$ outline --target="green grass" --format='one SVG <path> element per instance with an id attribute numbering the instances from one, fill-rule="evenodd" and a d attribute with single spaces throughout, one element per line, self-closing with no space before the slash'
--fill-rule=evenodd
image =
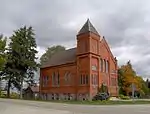
<path id="1" fill-rule="evenodd" d="M 137 100 L 131 101 L 127 100 L 123 101 L 109 101 L 111 100 L 105 101 L 71 101 L 65 100 L 67 101 L 59 100 L 52 100 L 50 101 L 46 100 L 48 101 L 42 100 L 27 100 L 30 101 L 45 102 L 58 103 L 73 104 L 79 104 L 83 105 L 81 104 L 86 105 L 129 105 L 144 104 L 150 104 L 150 101 L 142 100 Z M 15 99 L 13 98 L 4 98 L 7 99 Z"/>
<path id="2" fill-rule="evenodd" d="M 145 101 L 139 100 L 141 101 L 63 101 L 59 100 L 61 101 L 46 101 L 46 102 L 61 103 L 72 104 L 76 104 L 91 105 L 122 105 L 137 104 L 150 104 L 150 101 Z"/>

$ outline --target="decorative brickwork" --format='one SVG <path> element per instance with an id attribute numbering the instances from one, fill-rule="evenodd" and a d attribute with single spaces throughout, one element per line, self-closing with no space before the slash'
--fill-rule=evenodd
<path id="1" fill-rule="evenodd" d="M 118 96 L 117 72 L 117 61 L 110 50 L 110 49 L 104 37 L 101 37 L 89 20 L 87 20 L 87 21 L 84 25 L 80 31 L 77 36 L 77 48 L 70 49 L 56 54 L 52 57 L 50 61 L 48 61 L 46 65 L 42 66 L 40 70 L 41 71 L 40 80 L 40 93 L 43 99 L 48 100 L 53 100 L 51 99 L 58 100 L 90 100 L 97 93 L 98 87 L 99 87 L 103 84 L 107 85 L 109 94 L 113 96 Z"/>

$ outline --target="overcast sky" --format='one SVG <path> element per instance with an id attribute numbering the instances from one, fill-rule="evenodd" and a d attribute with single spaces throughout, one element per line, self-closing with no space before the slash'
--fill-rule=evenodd
<path id="1" fill-rule="evenodd" d="M 125 64 L 130 59 L 133 65 L 133 66 L 139 75 L 150 78 L 150 17 L 150 0 L 0 0 L 0 32 L 6 36 L 10 36 L 13 32 L 15 30 L 25 25 L 30 25 L 34 28 L 36 35 L 36 39 L 38 47 L 39 52 L 38 56 L 40 57 L 44 52 L 46 48 L 55 45 L 63 45 L 67 48 L 76 47 L 76 35 L 87 19 L 89 17 L 92 23 L 100 34 L 105 37 L 109 44 L 113 53 L 117 58 L 120 65 Z"/>

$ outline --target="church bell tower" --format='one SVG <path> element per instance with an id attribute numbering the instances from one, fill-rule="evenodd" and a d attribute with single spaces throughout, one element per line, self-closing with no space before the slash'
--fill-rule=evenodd
<path id="1" fill-rule="evenodd" d="M 91 93 L 92 77 L 92 64 L 96 65 L 97 69 L 98 68 L 99 58 L 99 46 L 100 36 L 99 34 L 92 24 L 89 19 L 88 19 L 79 32 L 78 31 L 77 38 L 77 70 L 77 78 L 78 82 L 77 82 L 79 86 L 77 88 L 77 93 L 79 93 L 83 90 L 80 90 L 80 85 L 84 86 L 84 90 L 87 90 L 88 91 L 89 99 L 91 95 Z M 95 73 L 97 76 L 98 77 L 98 69 Z M 98 78 L 97 79 L 98 82 Z M 93 58 L 94 57 L 96 58 Z"/>

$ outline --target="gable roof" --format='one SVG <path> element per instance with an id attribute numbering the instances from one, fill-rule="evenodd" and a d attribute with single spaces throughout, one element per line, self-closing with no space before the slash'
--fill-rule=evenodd
<path id="1" fill-rule="evenodd" d="M 89 19 L 88 19 L 81 29 L 78 33 L 78 35 L 81 34 L 89 32 L 95 33 L 95 34 L 99 35 L 99 34 L 95 28 L 92 24 Z"/>
<path id="2" fill-rule="evenodd" d="M 53 55 L 49 61 L 44 64 L 41 68 L 43 68 L 53 66 L 64 64 L 69 63 L 75 62 L 76 60 L 76 48 L 73 48 L 63 51 L 57 53 Z"/>
<path id="3" fill-rule="evenodd" d="M 104 36 L 103 37 L 101 40 L 102 43 L 103 41 L 103 44 L 107 50 L 110 54 L 112 56 L 110 56 L 115 63 L 116 61 L 116 59 L 112 53 L 112 52 L 109 46 L 107 41 L 106 40 Z"/>
<path id="4" fill-rule="evenodd" d="M 28 86 L 27 88 L 23 89 L 23 94 L 24 94 L 29 91 L 31 91 L 35 93 L 38 93 L 39 91 L 39 86 Z"/>

